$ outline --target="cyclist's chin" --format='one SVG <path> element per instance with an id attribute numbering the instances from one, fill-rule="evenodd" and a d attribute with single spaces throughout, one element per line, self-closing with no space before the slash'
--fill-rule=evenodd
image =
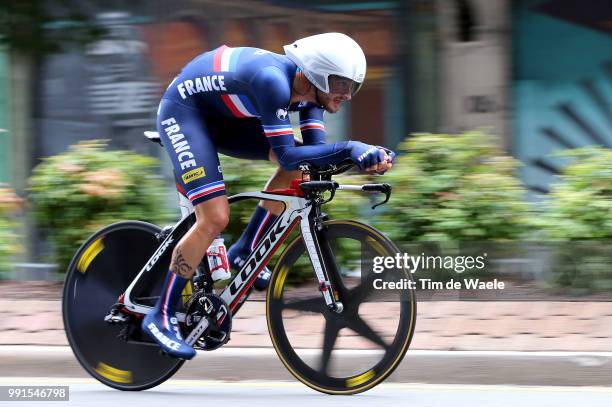
<path id="1" fill-rule="evenodd" d="M 329 113 L 335 113 L 339 111 L 341 107 L 342 103 L 343 102 L 334 102 L 333 100 L 329 100 L 323 107 Z"/>

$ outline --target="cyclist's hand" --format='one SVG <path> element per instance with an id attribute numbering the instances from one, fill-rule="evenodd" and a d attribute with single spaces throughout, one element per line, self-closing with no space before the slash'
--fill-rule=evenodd
<path id="1" fill-rule="evenodd" d="M 396 154 L 392 150 L 379 146 L 375 146 L 378 148 L 383 150 L 384 154 L 384 161 L 366 170 L 366 171 L 371 172 L 375 172 L 379 174 L 383 174 L 387 171 L 392 168 L 394 159 Z"/>
<path id="2" fill-rule="evenodd" d="M 369 172 L 383 173 L 392 167 L 392 164 L 394 153 L 389 150 L 386 150 L 378 146 L 374 146 L 355 141 L 351 141 L 351 153 L 350 155 L 353 162 L 362 170 Z M 393 154 L 389 156 L 388 152 Z"/>

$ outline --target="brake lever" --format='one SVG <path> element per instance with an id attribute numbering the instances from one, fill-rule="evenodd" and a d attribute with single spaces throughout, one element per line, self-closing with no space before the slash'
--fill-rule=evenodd
<path id="1" fill-rule="evenodd" d="M 376 184 L 364 185 L 363 188 L 364 191 L 370 191 L 381 192 L 385 194 L 385 199 L 382 201 L 372 206 L 372 211 L 377 207 L 387 203 L 389 201 L 392 189 L 391 185 L 384 183 L 381 184 Z"/>

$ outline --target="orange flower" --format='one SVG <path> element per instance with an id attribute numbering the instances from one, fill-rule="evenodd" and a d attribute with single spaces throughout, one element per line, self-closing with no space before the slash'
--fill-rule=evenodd
<path id="1" fill-rule="evenodd" d="M 88 195 L 98 197 L 111 199 L 121 195 L 127 183 L 127 182 L 123 175 L 119 170 L 113 169 L 103 169 L 95 171 L 83 173 L 83 177 L 86 182 L 80 185 L 80 189 Z"/>
<path id="2" fill-rule="evenodd" d="M 83 167 L 73 162 L 68 161 L 66 162 L 60 163 L 57 168 L 61 171 L 64 172 L 71 173 L 75 173 L 79 172 L 83 170 Z"/>
<path id="3" fill-rule="evenodd" d="M 97 171 L 87 172 L 83 174 L 84 179 L 89 183 L 101 185 L 106 186 L 123 187 L 127 184 L 126 180 L 123 175 L 119 170 L 115 169 L 102 169 Z"/>

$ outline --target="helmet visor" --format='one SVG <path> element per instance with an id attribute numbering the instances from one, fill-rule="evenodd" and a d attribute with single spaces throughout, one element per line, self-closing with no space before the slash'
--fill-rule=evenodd
<path id="1" fill-rule="evenodd" d="M 330 75 L 328 79 L 329 87 L 329 93 L 336 94 L 342 94 L 344 95 L 349 94 L 353 97 L 360 89 L 363 83 L 359 83 L 347 78 L 336 75 Z"/>

